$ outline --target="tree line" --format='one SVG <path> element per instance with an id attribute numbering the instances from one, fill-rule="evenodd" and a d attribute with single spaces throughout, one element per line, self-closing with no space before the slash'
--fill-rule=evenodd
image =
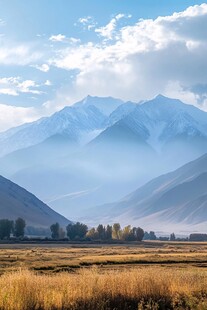
<path id="1" fill-rule="evenodd" d="M 132 241 L 142 241 L 145 233 L 143 229 L 139 227 L 132 227 L 129 225 L 122 229 L 120 223 L 114 223 L 113 225 L 109 225 L 103 226 L 105 225 L 100 224 L 95 228 L 89 229 L 87 225 L 78 222 L 74 224 L 68 224 L 66 228 L 66 233 L 60 226 L 58 222 L 50 226 L 51 232 L 51 237 L 54 239 L 62 239 L 66 237 L 73 241 L 76 240 L 96 240 L 109 241 L 113 239 L 115 240 Z"/>
<path id="2" fill-rule="evenodd" d="M 6 219 L 0 219 L 0 239 L 9 239 L 11 235 L 12 233 L 13 235 L 13 236 L 17 238 L 24 237 L 25 231 L 26 223 L 23 218 L 18 218 L 14 221 Z"/>
<path id="3" fill-rule="evenodd" d="M 164 241 L 207 241 L 207 234 L 194 233 L 185 238 L 177 238 L 173 232 L 169 237 L 157 237 L 153 231 L 147 232 L 139 227 L 131 227 L 131 225 L 127 225 L 122 229 L 120 223 L 115 223 L 112 225 L 105 225 L 100 224 L 96 227 L 90 228 L 86 225 L 77 221 L 77 223 L 73 223 L 67 225 L 66 229 L 61 228 L 59 223 L 55 223 L 51 225 L 49 229 L 40 229 L 43 236 L 46 230 L 48 235 L 49 234 L 52 239 L 56 240 L 65 239 L 73 241 L 109 241 L 113 240 L 128 241 L 157 240 Z M 11 235 L 15 238 L 22 238 L 25 236 L 25 232 L 26 224 L 25 220 L 21 218 L 18 218 L 14 221 L 7 219 L 0 219 L 0 240 L 6 239 L 10 239 Z M 27 235 L 35 232 L 35 235 L 37 229 L 32 227 L 28 227 Z M 39 233 L 39 227 L 38 230 Z"/>
<path id="4" fill-rule="evenodd" d="M 129 241 L 140 241 L 144 238 L 145 233 L 143 229 L 139 227 L 132 227 L 129 225 L 122 229 L 120 223 L 115 223 L 112 225 L 105 225 L 99 224 L 95 229 L 94 227 L 89 229 L 87 225 L 79 222 L 73 223 L 67 225 L 66 229 L 62 228 L 59 223 L 55 223 L 50 226 L 51 238 L 57 240 L 64 239 L 66 238 L 72 241 L 79 240 L 93 241 L 97 240 L 104 241 L 116 240 Z M 25 232 L 26 224 L 25 220 L 21 218 L 17 218 L 15 221 L 7 219 L 0 219 L 0 239 L 10 239 L 12 236 L 16 238 L 22 238 L 25 236 Z"/>

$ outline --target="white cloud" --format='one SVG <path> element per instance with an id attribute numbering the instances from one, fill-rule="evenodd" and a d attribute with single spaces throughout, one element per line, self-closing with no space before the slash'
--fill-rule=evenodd
<path id="1" fill-rule="evenodd" d="M 76 44 L 81 42 L 81 40 L 77 38 L 71 37 L 70 39 L 69 37 L 69 42 L 73 44 Z"/>
<path id="2" fill-rule="evenodd" d="M 17 96 L 21 93 L 30 93 L 38 95 L 42 93 L 41 91 L 40 91 L 36 89 L 40 86 L 34 82 L 36 81 L 31 80 L 27 80 L 21 81 L 23 80 L 19 77 L 3 77 L 5 78 L 0 78 L 0 94 L 4 94 L 8 95 Z"/>
<path id="3" fill-rule="evenodd" d="M 40 65 L 31 65 L 31 67 L 33 67 L 41 71 L 46 73 L 47 72 L 51 69 L 50 68 L 48 64 L 44 64 Z"/>
<path id="4" fill-rule="evenodd" d="M 66 36 L 61 34 L 57 34 L 59 35 L 52 35 L 49 39 L 50 41 L 55 42 L 61 42 L 65 40 L 66 38 Z"/>
<path id="5" fill-rule="evenodd" d="M 179 98 L 184 101 L 197 105 L 202 103 L 203 109 L 207 109 L 207 85 L 204 91 L 200 86 L 200 94 L 195 91 L 195 85 L 206 85 L 207 77 L 207 32 L 207 4 L 199 5 L 189 7 L 185 11 L 164 17 L 159 17 L 155 19 L 138 20 L 134 25 L 120 26 L 119 21 L 123 18 L 130 17 L 123 14 L 116 15 L 107 25 L 98 28 L 93 18 L 89 16 L 79 19 L 78 23 L 88 30 L 92 29 L 97 36 L 94 42 L 83 43 L 77 38 L 68 38 L 61 34 L 51 37 L 51 42 L 64 42 L 64 44 L 53 44 L 52 48 L 48 49 L 48 38 L 44 38 L 46 45 L 39 46 L 28 44 L 2 44 L 0 48 L 0 64 L 9 65 L 32 66 L 43 72 L 49 72 L 51 65 L 69 71 L 68 76 L 73 75 L 73 79 L 64 80 L 57 90 L 56 97 L 44 103 L 41 111 L 19 108 L 18 113 L 21 122 L 29 117 L 30 111 L 32 116 L 49 114 L 89 94 L 100 96 L 112 96 L 127 100 L 137 101 L 151 98 L 160 92 L 167 96 Z M 49 74 L 44 84 L 39 85 L 30 79 L 23 79 L 19 77 L 0 78 L 0 93 L 16 96 L 22 93 L 40 94 L 42 86 L 51 86 Z M 8 125 L 12 123 L 12 115 L 15 115 L 15 108 L 5 106 L 4 110 L 9 120 Z M 13 126 L 17 124 L 14 119 Z M 11 110 L 11 117 L 8 115 Z"/>
<path id="6" fill-rule="evenodd" d="M 44 84 L 46 86 L 51 86 L 52 84 L 50 80 L 46 80 Z"/>
<path id="7" fill-rule="evenodd" d="M 0 94 L 6 95 L 17 96 L 18 96 L 18 94 L 16 90 L 11 88 L 0 88 Z"/>
<path id="8" fill-rule="evenodd" d="M 86 31 L 86 29 L 90 31 L 91 30 L 96 27 L 97 23 L 96 22 L 92 16 L 85 16 L 87 17 L 83 17 L 78 19 L 78 23 L 83 25 L 83 27 Z M 75 25 L 77 25 L 76 23 Z"/>
<path id="9" fill-rule="evenodd" d="M 113 39 L 114 36 L 116 32 L 115 32 L 117 25 L 117 23 L 120 19 L 125 18 L 130 18 L 131 16 L 132 15 L 118 14 L 105 26 L 98 28 L 95 29 L 95 32 L 99 34 L 100 36 L 104 37 L 109 40 Z"/>
<path id="10" fill-rule="evenodd" d="M 60 34 L 56 35 L 52 35 L 49 39 L 50 41 L 55 42 L 62 42 L 67 43 L 74 44 L 74 45 L 79 43 L 82 41 L 78 38 L 70 37 L 69 38 L 64 35 Z"/>
<path id="11" fill-rule="evenodd" d="M 0 64 L 7 65 L 27 65 L 36 61 L 42 58 L 42 52 L 36 49 L 35 50 L 30 46 L 25 44 L 15 45 L 17 46 L 8 44 L 5 47 L 5 43 L 4 45 L 0 47 Z"/>
<path id="12" fill-rule="evenodd" d="M 0 104 L 0 131 L 3 131 L 8 129 L 12 127 L 20 125 L 24 123 L 33 121 L 39 118 L 40 116 L 35 108 L 29 107 L 30 108 L 18 107 L 10 106 L 2 104 Z"/>
<path id="13" fill-rule="evenodd" d="M 172 93 L 173 86 L 178 97 L 195 102 L 196 97 L 190 94 L 185 90 L 187 86 L 191 86 L 198 83 L 206 83 L 207 79 L 207 71 L 203 69 L 207 67 L 207 4 L 203 4 L 187 8 L 185 11 L 168 16 L 155 19 L 139 20 L 136 24 L 116 29 L 116 23 L 124 15 L 118 15 L 106 26 L 95 30 L 98 34 L 103 36 L 103 41 L 98 44 L 90 42 L 78 46 L 62 48 L 58 50 L 59 58 L 57 55 L 49 60 L 50 64 L 62 69 L 71 70 L 78 70 L 71 92 L 85 94 L 108 95 L 139 101 L 137 100 L 150 98 L 158 93 Z M 109 39 L 113 38 L 113 41 L 105 41 L 106 38 Z M 81 20 L 83 24 L 87 20 Z"/>

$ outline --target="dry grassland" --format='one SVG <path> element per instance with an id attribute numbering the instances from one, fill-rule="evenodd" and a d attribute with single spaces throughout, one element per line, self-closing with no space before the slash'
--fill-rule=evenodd
<path id="1" fill-rule="evenodd" d="M 64 246 L 45 246 L 17 245 L 4 246 L 0 245 L 0 310 L 31 310 L 88 309 L 94 310 L 157 309 L 195 309 L 202 310 L 207 309 L 207 243 L 201 243 L 147 243 L 137 245 L 109 246 L 105 245 L 93 246 L 70 245 Z"/>

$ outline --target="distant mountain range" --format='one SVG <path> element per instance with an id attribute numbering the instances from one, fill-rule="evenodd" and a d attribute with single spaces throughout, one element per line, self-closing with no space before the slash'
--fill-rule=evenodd
<path id="1" fill-rule="evenodd" d="M 61 226 L 65 228 L 71 222 L 50 208 L 35 196 L 16 184 L 1 176 L 0 177 L 0 200 L 1 204 L 0 209 L 0 219 L 7 219 L 14 220 L 19 217 L 23 218 L 26 222 L 26 226 L 38 227 L 49 228 L 51 224 L 58 222 Z"/>
<path id="2" fill-rule="evenodd" d="M 207 113 L 193 106 L 185 104 L 178 100 L 159 95 L 153 99 L 142 103 L 126 102 L 109 97 L 103 98 L 89 96 L 72 106 L 67 107 L 51 116 L 32 123 L 23 125 L 0 134 L 1 156 L 0 161 L 0 173 L 32 192 L 59 212 L 72 219 L 79 219 L 83 211 L 90 207 L 118 200 L 156 176 L 169 172 L 198 157 L 207 152 Z"/>
<path id="3" fill-rule="evenodd" d="M 146 229 L 170 231 L 170 228 L 180 232 L 185 230 L 188 231 L 196 230 L 201 231 L 206 231 L 207 223 L 207 154 L 183 166 L 175 171 L 161 176 L 154 179 L 122 199 L 117 202 L 100 206 L 87 211 L 85 215 L 84 220 L 89 223 L 95 223 L 101 221 L 105 223 L 119 222 L 125 225 L 129 224 L 142 226 Z"/>
<path id="4" fill-rule="evenodd" d="M 181 142 L 185 144 L 197 139 L 201 142 L 205 142 L 205 146 L 206 148 L 207 136 L 207 113 L 202 111 L 191 105 L 183 104 L 180 100 L 172 99 L 159 95 L 152 100 L 148 101 L 136 106 L 136 108 L 119 120 L 118 124 L 121 126 L 125 126 L 125 128 L 129 129 L 140 138 L 151 146 L 155 150 L 159 152 L 163 150 L 172 143 Z M 117 123 L 111 127 L 117 126 Z"/>
<path id="5" fill-rule="evenodd" d="M 21 126 L 11 129 L 3 133 L 0 133 L 1 155 L 20 149 L 40 143 L 52 136 L 57 135 L 67 135 L 69 140 L 73 142 L 80 143 L 86 139 L 89 134 L 89 141 L 90 139 L 90 133 L 93 139 L 93 131 L 103 130 L 108 119 L 108 115 L 124 102 L 118 99 L 93 97 L 89 96 L 72 106 L 65 107 L 65 108 L 49 117 L 46 117 L 32 123 L 25 124 Z"/>
<path id="6" fill-rule="evenodd" d="M 181 142 L 190 145 L 192 141 L 197 143 L 199 146 L 197 153 L 206 149 L 207 139 L 207 113 L 193 106 L 185 104 L 178 100 L 168 98 L 161 95 L 159 95 L 153 99 L 140 104 L 129 102 L 124 103 L 120 100 L 112 98 L 102 98 L 89 96 L 81 101 L 56 113 L 50 117 L 44 118 L 32 123 L 26 124 L 9 130 L 0 134 L 1 154 L 10 153 L 16 150 L 39 144 L 49 138 L 55 136 L 63 136 L 68 139 L 67 143 L 75 144 L 86 144 L 94 139 L 98 142 L 104 137 L 104 141 L 113 141 L 123 137 L 136 139 L 148 145 L 157 152 L 165 151 L 173 144 Z M 116 132 L 116 136 L 114 139 L 114 132 Z"/>

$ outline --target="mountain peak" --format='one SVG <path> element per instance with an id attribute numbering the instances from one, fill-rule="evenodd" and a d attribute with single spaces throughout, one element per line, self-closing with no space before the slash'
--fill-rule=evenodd
<path id="1" fill-rule="evenodd" d="M 154 109 L 155 107 L 160 110 L 169 110 L 169 108 L 171 108 L 173 112 L 176 109 L 182 109 L 187 106 L 189 107 L 190 106 L 184 103 L 178 99 L 175 99 L 167 97 L 161 94 L 159 94 L 150 100 L 143 102 L 141 105 L 146 107 L 147 106 Z"/>
<path id="2" fill-rule="evenodd" d="M 93 99 L 97 97 L 94 97 L 88 94 L 88 95 L 80 101 L 84 104 L 88 102 L 89 101 L 93 100 Z"/>
<path id="3" fill-rule="evenodd" d="M 172 98 L 170 98 L 161 94 L 159 94 L 155 96 L 152 100 L 167 101 L 180 101 L 180 100 Z"/>
<path id="4" fill-rule="evenodd" d="M 124 103 L 122 100 L 111 97 L 100 97 L 88 95 L 88 96 L 73 105 L 75 107 L 79 107 L 86 106 L 84 107 L 90 106 L 94 106 L 101 111 L 104 115 L 108 116 L 119 106 Z"/>
<path id="5" fill-rule="evenodd" d="M 154 99 L 169 99 L 169 98 L 161 94 L 158 94 L 157 97 L 156 95 Z"/>

